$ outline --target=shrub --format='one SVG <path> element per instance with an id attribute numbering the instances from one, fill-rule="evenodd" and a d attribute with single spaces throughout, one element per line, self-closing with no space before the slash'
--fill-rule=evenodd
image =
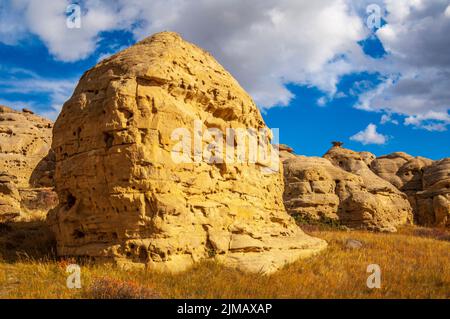
<path id="1" fill-rule="evenodd" d="M 118 279 L 107 277 L 95 278 L 92 283 L 89 287 L 85 293 L 84 297 L 88 298 L 97 299 L 156 299 L 160 297 L 156 292 L 133 281 L 126 281 Z"/>

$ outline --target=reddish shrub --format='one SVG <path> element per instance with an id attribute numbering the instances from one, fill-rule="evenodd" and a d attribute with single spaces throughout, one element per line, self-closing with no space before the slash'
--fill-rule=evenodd
<path id="1" fill-rule="evenodd" d="M 160 297 L 157 293 L 152 290 L 137 283 L 132 281 L 125 281 L 118 279 L 106 277 L 101 277 L 94 280 L 86 292 L 85 295 L 86 298 L 99 299 L 155 299 Z"/>

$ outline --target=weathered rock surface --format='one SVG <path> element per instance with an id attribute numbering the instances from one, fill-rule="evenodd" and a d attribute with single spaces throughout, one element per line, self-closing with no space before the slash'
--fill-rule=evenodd
<path id="1" fill-rule="evenodd" d="M 359 152 L 359 154 L 366 165 L 370 166 L 372 162 L 376 159 L 376 156 L 372 153 L 365 151 L 361 152 Z"/>
<path id="2" fill-rule="evenodd" d="M 448 226 L 448 214 L 450 214 L 450 209 L 447 202 L 450 190 L 446 187 L 449 182 L 449 178 L 450 170 L 448 165 L 449 159 L 433 162 L 432 160 L 422 157 L 414 157 L 405 153 L 399 152 L 379 157 L 371 163 L 370 167 L 377 175 L 390 182 L 407 195 L 413 209 L 415 222 L 420 225 L 433 226 Z"/>
<path id="3" fill-rule="evenodd" d="M 332 219 L 333 220 L 342 220 L 342 223 L 347 223 L 346 216 L 351 217 L 351 214 L 340 216 L 342 209 L 340 209 L 340 196 L 339 186 L 345 186 L 341 190 L 345 190 L 347 185 L 351 185 L 355 188 L 361 188 L 362 180 L 357 176 L 334 166 L 326 159 L 318 157 L 314 157 L 296 156 L 295 158 L 287 159 L 284 163 L 285 189 L 284 194 L 284 201 L 287 211 L 292 215 L 299 215 L 305 219 L 322 220 Z M 348 220 L 348 223 L 352 224 L 352 220 Z M 361 220 L 355 220 L 358 224 Z"/>
<path id="4" fill-rule="evenodd" d="M 370 167 L 372 171 L 395 186 L 402 191 L 412 191 L 416 192 L 423 189 L 422 182 L 422 172 L 424 167 L 431 165 L 432 160 L 421 157 L 416 158 L 408 154 L 401 152 L 397 152 L 391 154 L 379 157 L 370 163 Z"/>
<path id="5" fill-rule="evenodd" d="M 22 214 L 35 210 L 46 211 L 55 206 L 57 197 L 52 193 L 54 164 L 50 150 L 51 144 L 52 122 L 36 115 L 29 110 L 19 111 L 0 105 L 0 168 L 2 184 L 1 198 L 0 221 L 7 221 Z M 40 201 L 45 197 L 47 201 Z"/>
<path id="6" fill-rule="evenodd" d="M 400 191 L 390 183 L 376 175 L 369 167 L 366 163 L 367 159 L 364 155 L 342 147 L 334 146 L 323 157 L 331 161 L 334 165 L 358 176 L 361 177 L 363 184 L 367 190 L 369 196 L 361 197 L 359 201 L 364 206 L 364 211 L 374 219 L 378 223 L 382 223 L 384 230 L 395 230 L 395 226 L 413 222 L 412 209 L 406 195 Z"/>
<path id="7" fill-rule="evenodd" d="M 364 228 L 377 231 L 396 231 L 396 226 L 409 222 L 411 209 L 405 195 L 400 192 L 391 185 L 372 173 L 358 153 L 335 146 L 326 154 L 333 162 L 325 158 L 300 156 L 284 161 L 285 186 L 284 199 L 286 208 L 290 214 L 300 216 L 305 219 L 324 221 L 336 220 L 343 225 L 354 228 Z"/>
<path id="8" fill-rule="evenodd" d="M 56 186 L 61 204 L 49 214 L 48 220 L 56 234 L 58 255 L 92 256 L 101 259 L 112 259 L 125 265 L 132 263 L 150 268 L 174 271 L 182 270 L 200 259 L 216 258 L 228 265 L 251 271 L 272 272 L 286 263 L 303 256 L 308 256 L 326 247 L 326 243 L 303 233 L 284 209 L 282 199 L 283 187 L 281 171 L 270 174 L 264 172 L 265 163 L 175 163 L 170 154 L 177 142 L 170 138 L 175 128 L 186 128 L 193 137 L 202 133 L 194 129 L 194 120 L 200 120 L 202 132 L 205 128 L 220 128 L 224 133 L 226 128 L 264 128 L 265 124 L 257 108 L 249 96 L 223 67 L 208 53 L 184 40 L 177 34 L 167 32 L 154 35 L 103 61 L 83 75 L 72 97 L 64 105 L 53 131 L 53 147 L 56 157 Z"/>
<path id="9" fill-rule="evenodd" d="M 5 172 L 0 172 L 0 223 L 8 221 L 20 215 L 21 210 L 20 205 L 20 197 L 19 192 L 16 186 L 14 176 L 11 176 Z"/>
<path id="10" fill-rule="evenodd" d="M 30 178 L 36 167 L 48 154 L 51 148 L 52 126 L 52 122 L 48 120 L 28 112 L 24 112 L 16 111 L 5 106 L 0 106 L 0 171 L 5 171 L 17 178 L 17 187 L 28 187 L 30 184 Z"/>
<path id="11" fill-rule="evenodd" d="M 416 212 L 418 223 L 425 225 L 443 226 L 450 227 L 450 157 L 439 161 L 436 161 L 432 164 L 424 169 L 423 174 L 423 191 L 417 192 L 416 197 L 417 212 Z"/>

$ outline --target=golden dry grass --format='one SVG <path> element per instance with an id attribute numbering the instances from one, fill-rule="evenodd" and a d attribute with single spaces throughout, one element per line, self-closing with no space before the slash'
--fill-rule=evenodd
<path id="1" fill-rule="evenodd" d="M 226 268 L 212 262 L 204 262 L 181 274 L 165 274 L 135 270 L 127 271 L 108 265 L 98 265 L 86 264 L 81 266 L 82 289 L 67 289 L 66 284 L 66 269 L 67 261 L 57 261 L 51 253 L 42 254 L 44 249 L 49 249 L 52 245 L 44 230 L 34 229 L 35 240 L 26 239 L 26 244 L 16 243 L 16 250 L 24 249 L 30 251 L 13 258 L 10 252 L 5 254 L 7 248 L 11 249 L 11 235 L 25 227 L 28 231 L 39 225 L 15 225 L 12 229 L 0 231 L 0 253 L 7 257 L 0 264 L 0 298 L 90 298 L 94 297 L 109 298 L 119 297 L 138 298 L 140 293 L 150 297 L 175 298 L 450 298 L 450 244 L 448 231 L 443 231 L 412 227 L 405 228 L 394 234 L 383 234 L 360 231 L 347 231 L 328 229 L 308 229 L 312 235 L 326 239 L 330 248 L 317 256 L 296 262 L 269 276 L 243 273 L 239 271 Z M 378 264 L 381 268 L 381 289 L 369 289 L 366 285 L 367 278 L 370 274 L 366 272 L 368 264 Z M 364 242 L 362 249 L 346 249 L 345 241 L 350 238 Z M 9 242 L 9 246 L 5 248 L 5 242 Z"/>

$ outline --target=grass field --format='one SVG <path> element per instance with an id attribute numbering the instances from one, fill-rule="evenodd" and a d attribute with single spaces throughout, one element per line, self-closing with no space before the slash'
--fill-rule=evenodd
<path id="1" fill-rule="evenodd" d="M 186 272 L 179 274 L 167 274 L 135 270 L 127 271 L 108 265 L 81 264 L 82 289 L 67 289 L 66 284 L 66 267 L 71 261 L 55 259 L 53 251 L 53 241 L 43 222 L 39 220 L 0 226 L 0 298 L 208 298 L 450 298 L 450 231 L 408 227 L 394 234 L 387 234 L 320 228 L 316 226 L 304 227 L 309 234 L 328 240 L 329 248 L 320 254 L 308 259 L 298 261 L 269 276 L 243 273 L 211 262 L 200 263 Z M 381 289 L 369 289 L 366 285 L 368 264 L 378 264 L 381 269 Z M 346 246 L 347 239 L 355 239 L 363 242 L 363 248 L 351 249 Z"/>

